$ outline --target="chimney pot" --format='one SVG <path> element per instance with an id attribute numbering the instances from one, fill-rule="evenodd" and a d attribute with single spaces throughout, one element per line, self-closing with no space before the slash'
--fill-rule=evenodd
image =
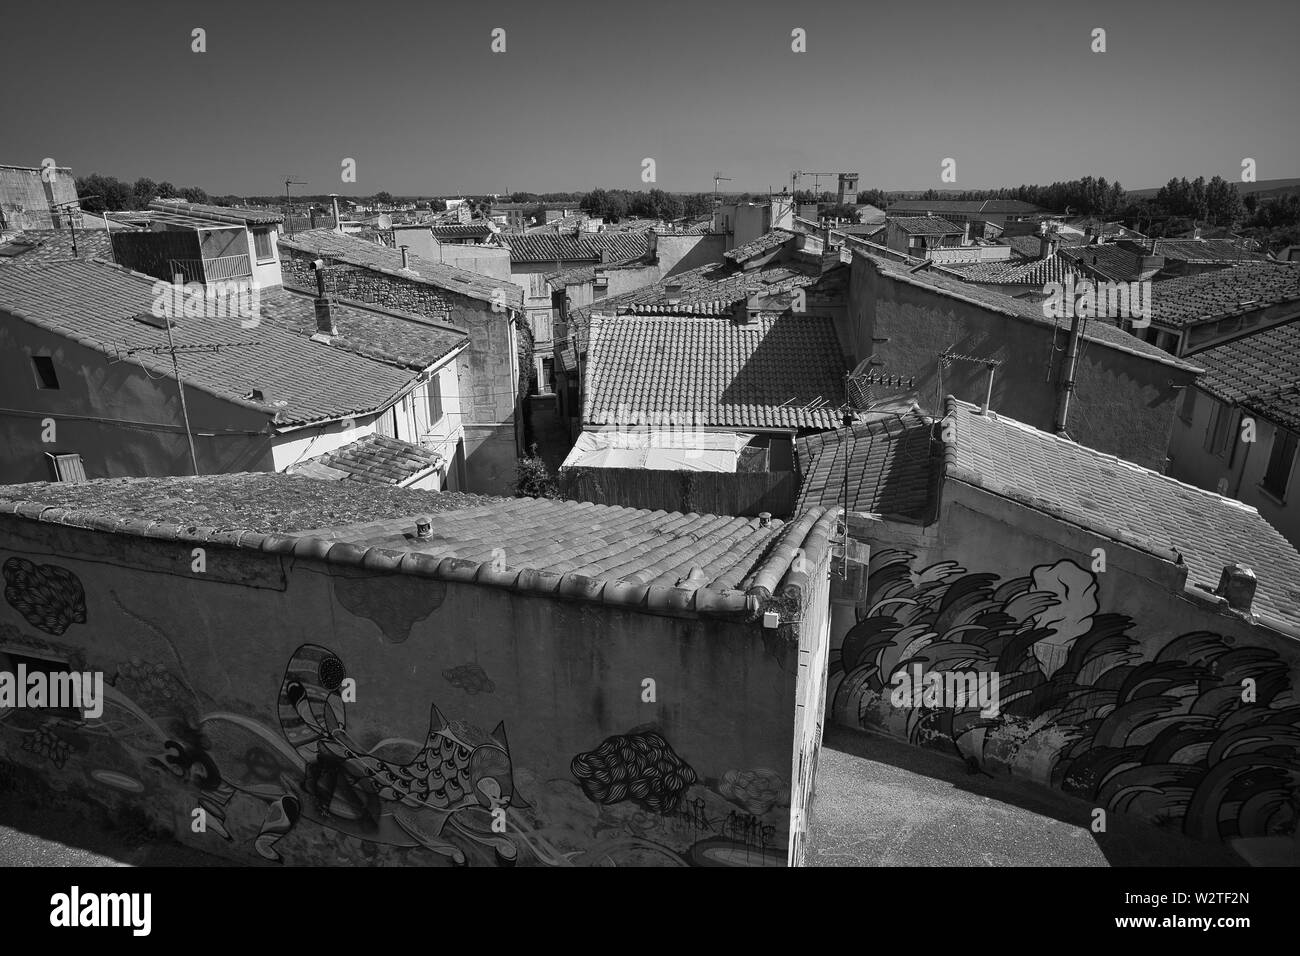
<path id="1" fill-rule="evenodd" d="M 401 253 L 402 269 L 405 270 L 409 268 L 408 259 L 408 245 L 401 245 L 400 248 Z"/>
<path id="2" fill-rule="evenodd" d="M 1223 568 L 1219 585 L 1215 593 L 1226 599 L 1230 607 L 1243 613 L 1251 610 L 1257 585 L 1256 575 L 1250 567 L 1240 563 L 1233 563 Z"/>
<path id="3" fill-rule="evenodd" d="M 416 534 L 418 538 L 427 539 L 432 537 L 432 528 L 431 519 L 427 517 L 420 517 L 416 523 Z"/>
<path id="4" fill-rule="evenodd" d="M 767 512 L 761 512 L 758 516 L 760 527 L 769 527 L 771 522 L 771 513 Z"/>

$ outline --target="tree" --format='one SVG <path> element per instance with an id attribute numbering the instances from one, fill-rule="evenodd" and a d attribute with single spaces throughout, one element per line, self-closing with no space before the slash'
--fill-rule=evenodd
<path id="1" fill-rule="evenodd" d="M 157 198 L 162 199 L 174 199 L 179 197 L 178 190 L 169 182 L 165 181 L 158 184 Z"/>
<path id="2" fill-rule="evenodd" d="M 137 179 L 132 188 L 133 198 L 133 209 L 145 209 L 158 193 L 158 184 L 149 178 L 142 177 Z"/>
<path id="3" fill-rule="evenodd" d="M 199 204 L 207 204 L 209 200 L 208 194 L 202 188 L 190 186 L 182 188 L 179 192 L 181 197 L 187 202 Z"/>
<path id="4" fill-rule="evenodd" d="M 373 205 L 386 205 L 391 206 L 395 205 L 395 200 L 391 193 L 384 191 L 380 191 L 370 198 Z"/>
<path id="5" fill-rule="evenodd" d="M 710 195 L 702 193 L 695 193 L 683 199 L 683 215 L 692 218 L 707 215 L 712 211 L 712 199 Z"/>
<path id="6" fill-rule="evenodd" d="M 115 177 L 93 173 L 85 177 L 77 178 L 75 184 L 77 195 L 85 197 L 81 203 L 81 208 L 88 212 L 121 211 L 133 208 L 134 194 L 131 186 Z"/>
<path id="7" fill-rule="evenodd" d="M 827 218 L 836 219 L 847 220 L 852 223 L 856 223 L 860 221 L 858 212 L 855 206 L 845 204 L 841 205 L 837 204 L 828 207 L 823 210 L 821 215 Z"/>

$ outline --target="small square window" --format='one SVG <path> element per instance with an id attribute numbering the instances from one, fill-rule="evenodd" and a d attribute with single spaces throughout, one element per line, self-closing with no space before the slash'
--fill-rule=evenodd
<path id="1" fill-rule="evenodd" d="M 32 356 L 32 363 L 36 375 L 38 388 L 43 389 L 59 389 L 59 382 L 52 358 L 48 356 Z"/>
<path id="2" fill-rule="evenodd" d="M 1263 488 L 1279 500 L 1285 500 L 1286 492 L 1296 457 L 1298 440 L 1295 433 L 1279 429 L 1275 435 L 1265 474 L 1262 483 Z"/>

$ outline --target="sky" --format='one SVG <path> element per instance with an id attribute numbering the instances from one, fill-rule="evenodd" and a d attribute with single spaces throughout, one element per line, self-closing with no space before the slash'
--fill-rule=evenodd
<path id="1" fill-rule="evenodd" d="M 447 4 L 434 0 L 228 0 L 224 3 L 75 0 L 59 4 L 14 4 L 5 11 L 5 91 L 0 102 L 0 163 L 38 167 L 47 156 L 75 171 L 200 186 L 212 194 L 282 194 L 287 175 L 304 182 L 294 193 L 437 195 L 585 190 L 595 187 L 711 192 L 715 171 L 727 176 L 723 191 L 781 190 L 795 170 L 859 172 L 861 189 L 984 188 L 1101 175 L 1135 189 L 1160 185 L 1175 176 L 1239 179 L 1243 157 L 1255 159 L 1258 180 L 1300 177 L 1300 141 L 1294 68 L 1300 13 L 1297 0 L 1093 0 L 1089 3 L 934 0 L 923 2 L 720 0 L 562 0 Z M 956 182 L 940 181 L 941 163 L 955 159 Z M 356 160 L 356 183 L 342 181 L 343 159 Z M 194 28 L 206 30 L 206 53 L 192 51 Z M 1095 28 L 1105 29 L 1106 52 L 1091 52 Z M 805 30 L 805 53 L 792 50 L 794 29 Z M 505 30 L 505 52 L 492 52 L 495 29 Z M 654 159 L 654 184 L 642 180 L 646 158 Z"/>

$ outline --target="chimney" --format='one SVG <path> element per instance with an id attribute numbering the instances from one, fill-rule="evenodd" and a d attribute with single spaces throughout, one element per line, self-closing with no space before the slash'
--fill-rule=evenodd
<path id="1" fill-rule="evenodd" d="M 417 518 L 416 527 L 416 534 L 417 538 L 426 539 L 432 537 L 432 526 L 430 518 L 426 517 Z"/>
<path id="2" fill-rule="evenodd" d="M 1039 259 L 1044 260 L 1050 258 L 1055 254 L 1057 245 L 1057 237 L 1055 233 L 1045 232 L 1040 236 L 1039 253 Z"/>
<path id="3" fill-rule="evenodd" d="M 758 516 L 760 527 L 766 528 L 770 526 L 772 515 L 768 512 L 761 512 Z"/>
<path id="4" fill-rule="evenodd" d="M 407 251 L 409 247 L 404 244 L 399 247 L 400 248 L 402 264 L 402 270 L 409 270 L 408 255 Z"/>
<path id="5" fill-rule="evenodd" d="M 334 218 L 334 227 L 335 231 L 341 231 L 340 219 L 338 202 L 338 198 L 337 194 L 331 194 L 333 214 Z"/>
<path id="6" fill-rule="evenodd" d="M 1199 241 L 1202 237 L 1202 228 L 1199 226 L 1195 226 L 1193 232 L 1193 238 Z"/>
<path id="7" fill-rule="evenodd" d="M 1084 236 L 1084 245 L 1092 244 L 1096 238 L 1096 232 L 1093 225 L 1090 224 L 1085 227 Z"/>
<path id="8" fill-rule="evenodd" d="M 681 298 L 681 284 L 677 282 L 665 283 L 665 294 L 668 304 L 673 305 L 677 304 Z"/>
<path id="9" fill-rule="evenodd" d="M 337 335 L 337 331 L 333 321 L 330 302 L 326 292 L 324 274 L 323 270 L 324 266 L 323 260 L 317 258 L 312 265 L 316 274 L 318 295 L 314 300 L 315 315 L 318 334 L 329 336 Z"/>
<path id="10" fill-rule="evenodd" d="M 1223 568 L 1219 585 L 1215 593 L 1225 598 L 1231 608 L 1243 613 L 1250 612 L 1257 585 L 1257 578 L 1252 569 L 1242 563 L 1234 563 Z"/>
<path id="11" fill-rule="evenodd" d="M 656 230 L 652 229 L 647 231 L 647 261 L 651 263 L 657 263 L 658 259 L 657 248 L 657 243 L 658 235 Z"/>

